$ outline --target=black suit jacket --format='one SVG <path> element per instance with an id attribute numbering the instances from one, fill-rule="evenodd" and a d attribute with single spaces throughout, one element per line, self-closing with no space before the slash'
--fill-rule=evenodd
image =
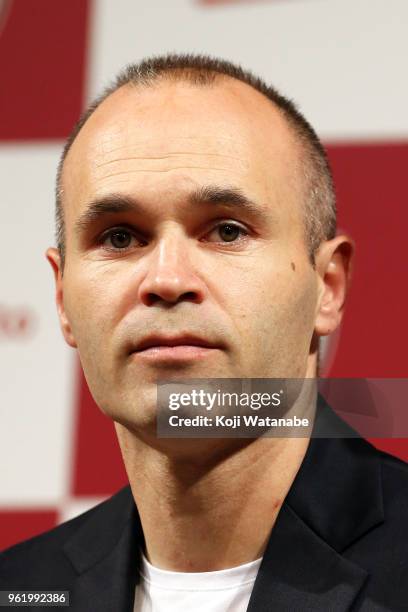
<path id="1" fill-rule="evenodd" d="M 408 464 L 376 449 L 360 437 L 349 439 L 312 439 L 300 469 L 282 506 L 270 536 L 249 603 L 248 612 L 281 612 L 408 611 Z M 140 550 L 143 543 L 143 535 L 136 507 L 129 487 L 125 487 L 110 499 L 78 517 L 42 535 L 13 547 L 0 555 L 0 589 L 52 589 L 70 590 L 71 612 L 132 612 Z M 316 428 L 322 418 L 335 425 L 340 425 L 349 436 L 348 427 L 327 407 L 319 411 Z"/>

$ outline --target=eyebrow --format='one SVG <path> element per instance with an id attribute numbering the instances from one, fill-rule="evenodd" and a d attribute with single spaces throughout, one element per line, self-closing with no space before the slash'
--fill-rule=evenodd
<path id="1" fill-rule="evenodd" d="M 265 220 L 272 216 L 270 210 L 248 197 L 241 189 L 232 187 L 222 187 L 212 185 L 201 187 L 192 192 L 188 198 L 189 203 L 193 206 L 199 204 L 221 205 L 228 208 L 237 209 L 254 217 L 259 217 Z"/>
<path id="2" fill-rule="evenodd" d="M 216 205 L 241 211 L 251 217 L 265 221 L 270 220 L 272 216 L 272 212 L 265 207 L 254 201 L 244 194 L 242 190 L 238 188 L 209 185 L 200 187 L 189 194 L 186 199 L 187 205 L 194 207 L 205 205 Z M 79 234 L 85 231 L 96 222 L 108 215 L 113 214 L 129 213 L 130 212 L 145 215 L 149 211 L 138 200 L 132 197 L 116 194 L 111 194 L 97 199 L 90 202 L 85 211 L 79 216 L 74 225 L 75 233 Z"/>

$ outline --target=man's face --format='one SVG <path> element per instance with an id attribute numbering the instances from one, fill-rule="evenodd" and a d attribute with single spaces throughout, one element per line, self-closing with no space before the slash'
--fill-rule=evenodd
<path id="1" fill-rule="evenodd" d="M 147 88 L 123 87 L 102 104 L 80 132 L 66 160 L 62 180 L 66 231 L 66 261 L 62 284 L 62 309 L 67 322 L 64 331 L 67 341 L 77 348 L 90 389 L 99 407 L 118 422 L 142 429 L 154 422 L 157 380 L 176 378 L 304 377 L 310 370 L 310 348 L 318 302 L 318 282 L 308 256 L 304 234 L 298 146 L 284 120 L 270 102 L 247 85 L 228 78 L 212 87 L 199 87 L 184 83 L 162 82 Z M 208 342 L 209 349 L 154 349 L 135 351 L 141 341 L 154 334 L 166 338 L 190 334 Z M 92 206 L 99 214 L 85 216 Z"/>

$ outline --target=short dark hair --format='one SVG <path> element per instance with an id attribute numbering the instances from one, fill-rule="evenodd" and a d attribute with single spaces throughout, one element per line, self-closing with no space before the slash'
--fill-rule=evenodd
<path id="1" fill-rule="evenodd" d="M 92 114 L 106 98 L 124 85 L 150 86 L 159 80 L 186 81 L 197 86 L 208 86 L 225 77 L 234 78 L 249 85 L 269 99 L 280 111 L 294 132 L 305 154 L 302 166 L 303 179 L 306 189 L 304 208 L 304 219 L 306 239 L 311 262 L 314 264 L 314 255 L 322 241 L 334 238 L 336 231 L 336 205 L 332 174 L 325 150 L 313 128 L 297 108 L 294 102 L 284 96 L 277 90 L 249 71 L 234 63 L 205 55 L 181 54 L 169 54 L 145 59 L 138 63 L 128 65 L 104 91 L 90 104 L 74 127 L 65 144 L 58 167 L 56 186 L 56 239 L 63 267 L 65 259 L 65 231 L 62 201 L 62 172 L 65 159 L 80 130 Z"/>

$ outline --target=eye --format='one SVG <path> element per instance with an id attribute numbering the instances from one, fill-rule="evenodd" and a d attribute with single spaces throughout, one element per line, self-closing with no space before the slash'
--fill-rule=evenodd
<path id="1" fill-rule="evenodd" d="M 221 242 L 236 242 L 239 236 L 247 236 L 248 232 L 241 226 L 234 222 L 224 222 L 219 224 L 207 235 L 210 235 L 216 232 L 221 239 Z"/>
<path id="2" fill-rule="evenodd" d="M 133 232 L 125 227 L 116 227 L 118 228 L 113 228 L 104 233 L 100 241 L 102 245 L 111 250 L 126 250 L 132 245 L 132 241 L 136 241 L 140 247 L 142 245 L 141 241 L 137 239 Z"/>

